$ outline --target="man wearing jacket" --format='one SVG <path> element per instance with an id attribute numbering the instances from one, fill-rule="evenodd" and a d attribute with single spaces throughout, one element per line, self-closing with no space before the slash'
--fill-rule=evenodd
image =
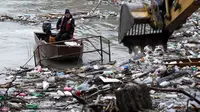
<path id="1" fill-rule="evenodd" d="M 57 30 L 60 30 L 58 34 L 56 36 L 56 41 L 68 40 L 73 38 L 74 29 L 75 25 L 75 21 L 72 16 L 69 9 L 66 9 L 65 11 L 65 15 L 58 20 L 56 27 Z"/>

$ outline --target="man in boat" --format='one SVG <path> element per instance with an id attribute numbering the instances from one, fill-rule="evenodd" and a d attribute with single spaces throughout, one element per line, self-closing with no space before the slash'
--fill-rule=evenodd
<path id="1" fill-rule="evenodd" d="M 60 18 L 59 19 L 57 23 L 56 28 L 58 30 L 60 30 L 58 34 L 56 36 L 55 40 L 57 41 L 68 40 L 73 38 L 74 29 L 75 25 L 75 21 L 72 16 L 69 9 L 66 9 L 65 12 L 64 16 Z"/>

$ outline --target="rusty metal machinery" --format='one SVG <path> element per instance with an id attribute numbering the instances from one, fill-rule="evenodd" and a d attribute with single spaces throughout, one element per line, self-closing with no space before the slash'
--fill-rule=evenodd
<path id="1" fill-rule="evenodd" d="M 151 4 L 150 5 L 142 3 L 133 3 L 123 4 L 121 7 L 120 16 L 120 20 L 118 36 L 119 43 L 123 43 L 124 45 L 125 46 L 129 48 L 129 53 L 133 53 L 132 52 L 136 46 L 140 47 L 142 51 L 144 47 L 148 45 L 152 46 L 153 50 L 157 45 L 162 45 L 165 50 L 167 49 L 167 45 L 168 39 L 176 29 L 180 28 L 181 25 L 185 23 L 187 18 L 200 7 L 200 1 L 198 0 L 165 0 L 162 5 L 156 4 L 158 3 L 154 1 L 156 0 L 151 0 Z"/>

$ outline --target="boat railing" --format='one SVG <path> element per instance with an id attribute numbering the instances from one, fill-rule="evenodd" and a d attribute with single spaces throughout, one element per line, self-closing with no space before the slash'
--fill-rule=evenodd
<path id="1" fill-rule="evenodd" d="M 95 53 L 95 56 L 92 57 L 93 60 L 95 60 L 94 57 L 100 57 L 99 61 L 102 63 L 106 62 L 111 62 L 111 53 L 110 44 L 110 40 L 102 36 L 92 36 L 90 37 L 89 37 L 77 39 L 68 40 L 51 43 L 49 43 L 42 45 L 38 45 L 36 49 L 34 51 L 34 57 L 35 65 L 42 65 L 41 61 L 42 62 L 44 60 L 49 60 L 60 57 L 68 56 L 72 55 L 81 54 L 81 58 L 80 56 L 81 59 L 83 54 L 91 53 Z M 75 42 L 73 41 L 80 43 L 80 44 L 83 48 L 83 51 L 79 52 L 71 53 L 69 53 L 65 55 L 61 55 L 54 53 L 57 55 L 53 56 L 47 57 L 42 57 L 41 54 L 42 52 L 43 54 L 42 47 L 44 47 L 58 45 L 58 44 L 66 42 L 73 42 L 71 41 Z M 98 55 L 98 56 L 96 55 L 97 53 Z"/>

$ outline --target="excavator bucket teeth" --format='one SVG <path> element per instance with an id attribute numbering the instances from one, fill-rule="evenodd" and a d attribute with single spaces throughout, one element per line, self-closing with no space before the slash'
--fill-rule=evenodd
<path id="1" fill-rule="evenodd" d="M 142 52 L 145 46 L 150 46 L 154 50 L 156 46 L 160 45 L 163 46 L 163 47 L 166 52 L 167 47 L 167 43 L 169 35 L 169 34 L 164 32 L 161 30 L 148 30 L 146 31 L 143 29 L 138 31 L 142 31 L 143 30 L 143 33 L 139 32 L 136 31 L 131 29 L 131 31 L 128 31 L 126 35 L 124 37 L 122 41 L 123 45 L 129 48 L 129 53 L 136 52 L 134 48 L 137 47 L 139 47 L 141 52 Z M 138 25 L 137 23 L 136 27 L 138 26 L 142 26 L 141 27 L 144 25 Z"/>
<path id="2" fill-rule="evenodd" d="M 148 45 L 154 48 L 158 45 L 162 45 L 166 51 L 167 47 L 167 43 L 168 39 L 171 34 L 161 29 L 156 29 L 152 27 L 152 22 L 150 16 L 149 16 L 147 7 L 143 4 L 128 3 L 130 4 L 126 4 L 122 5 L 121 9 L 120 18 L 120 22 L 118 36 L 119 43 L 123 43 L 124 45 L 125 46 L 129 48 L 129 53 L 131 53 L 136 49 L 134 49 L 137 45 L 143 52 L 144 47 Z"/>

